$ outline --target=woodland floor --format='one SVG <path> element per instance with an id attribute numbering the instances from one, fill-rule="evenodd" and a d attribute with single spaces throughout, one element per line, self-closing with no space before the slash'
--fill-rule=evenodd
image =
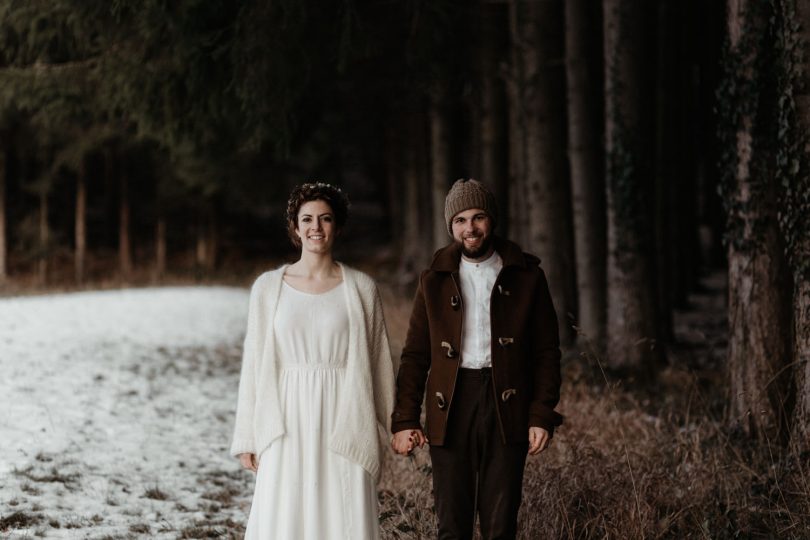
<path id="1" fill-rule="evenodd" d="M 0 505 L 0 538 L 241 538 L 250 503 L 253 477 L 228 456 L 248 291 L 235 287 L 167 287 L 0 298 Z M 752 448 L 724 426 L 725 383 L 723 367 L 726 343 L 724 284 L 721 273 L 704 278 L 702 292 L 692 296 L 690 308 L 675 315 L 677 346 L 668 351 L 669 363 L 655 383 L 643 384 L 603 372 L 597 355 L 567 351 L 563 362 L 564 382 L 560 411 L 566 418 L 547 452 L 528 460 L 519 538 L 810 538 L 810 492 L 806 462 L 775 447 Z M 390 457 L 385 465 L 380 491 L 382 538 L 435 538 L 429 460 L 426 450 L 409 459 Z M 394 354 L 402 348 L 410 301 L 385 285 L 381 286 Z"/>

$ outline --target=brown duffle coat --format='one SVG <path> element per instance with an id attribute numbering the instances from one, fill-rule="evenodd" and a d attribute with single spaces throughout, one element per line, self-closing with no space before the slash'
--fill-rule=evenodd
<path id="1" fill-rule="evenodd" d="M 529 426 L 543 427 L 552 435 L 554 427 L 562 424 L 562 416 L 553 410 L 558 403 L 561 380 L 558 323 L 545 276 L 535 256 L 525 253 L 513 242 L 494 236 L 494 244 L 503 261 L 503 267 L 497 278 L 491 295 L 492 381 L 502 440 L 506 444 L 527 442 Z M 443 446 L 459 366 L 464 308 L 459 280 L 460 246 L 456 242 L 436 252 L 430 268 L 421 274 L 415 298 L 397 380 L 397 396 L 391 424 L 393 433 L 406 429 L 419 429 L 422 401 L 425 396 L 426 414 L 425 432 L 431 445 Z"/>

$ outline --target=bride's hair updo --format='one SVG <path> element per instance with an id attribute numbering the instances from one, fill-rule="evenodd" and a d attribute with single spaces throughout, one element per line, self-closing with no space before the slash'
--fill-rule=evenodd
<path id="1" fill-rule="evenodd" d="M 301 248 L 300 239 L 296 233 L 298 213 L 302 205 L 309 201 L 321 200 L 327 203 L 334 213 L 336 230 L 340 231 L 344 226 L 348 217 L 350 203 L 345 193 L 339 188 L 328 183 L 315 182 L 301 184 L 293 189 L 288 200 L 286 210 L 287 232 L 291 241 L 296 248 Z"/>

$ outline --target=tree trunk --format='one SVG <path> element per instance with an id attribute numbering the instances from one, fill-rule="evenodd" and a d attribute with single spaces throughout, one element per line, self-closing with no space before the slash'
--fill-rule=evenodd
<path id="1" fill-rule="evenodd" d="M 128 184 L 127 171 L 123 167 L 120 172 L 119 212 L 119 261 L 121 277 L 125 281 L 131 280 L 132 270 L 132 261 L 130 237 L 130 208 L 128 192 Z"/>
<path id="2" fill-rule="evenodd" d="M 159 282 L 164 278 L 166 271 L 166 256 L 167 252 L 166 231 L 166 216 L 160 215 L 157 220 L 155 232 L 155 279 Z"/>
<path id="3" fill-rule="evenodd" d="M 799 454 L 810 452 L 810 268 L 800 266 L 810 259 L 810 218 L 805 214 L 797 229 L 799 234 L 793 255 L 794 292 L 793 301 L 794 334 L 793 357 L 796 368 L 796 407 L 793 418 L 792 443 Z M 810 43 L 810 5 L 806 2 L 796 2 L 796 13 L 799 31 L 800 51 L 804 51 L 802 78 L 796 89 L 797 93 L 796 97 L 797 131 L 804 134 L 803 163 L 804 167 L 800 172 L 800 184 L 794 186 L 791 195 L 797 198 L 807 195 L 810 190 L 810 181 L 808 177 L 810 165 L 810 139 L 807 135 L 810 131 L 810 60 L 806 52 Z"/>
<path id="4" fill-rule="evenodd" d="M 790 354 L 788 337 L 790 325 L 789 313 L 783 289 L 787 280 L 776 224 L 772 223 L 764 234 L 763 245 L 753 253 L 729 246 L 729 341 L 728 358 L 731 403 L 730 420 L 733 427 L 742 429 L 749 436 L 763 440 L 777 441 L 785 437 L 787 395 L 782 378 L 778 376 L 786 365 Z M 745 184 L 751 178 L 741 177 L 740 203 L 749 197 Z"/>
<path id="5" fill-rule="evenodd" d="M 215 214 L 215 210 L 210 202 L 205 202 L 198 211 L 195 258 L 198 276 L 198 278 L 204 276 L 210 276 L 216 268 L 216 257 L 218 249 L 218 234 Z"/>
<path id="6" fill-rule="evenodd" d="M 559 1 L 519 3 L 515 7 L 519 9 L 517 30 L 518 57 L 523 75 L 525 123 L 522 135 L 526 151 L 526 175 L 524 179 L 527 197 L 524 207 L 528 217 L 528 244 L 523 247 L 535 253 L 542 259 L 560 322 L 560 336 L 562 344 L 571 344 L 574 336 L 570 318 L 576 314 L 576 299 L 570 188 L 566 156 L 559 151 L 560 142 L 566 140 L 566 131 L 564 69 L 563 2 Z"/>
<path id="7" fill-rule="evenodd" d="M 216 269 L 219 246 L 218 221 L 215 207 L 208 207 L 206 233 L 207 239 L 207 248 L 205 264 L 206 270 L 209 274 L 213 273 Z"/>
<path id="8" fill-rule="evenodd" d="M 407 141 L 402 134 L 404 122 L 404 115 L 389 110 L 388 120 L 385 124 L 385 170 L 387 185 L 387 195 L 389 223 L 392 247 L 395 249 L 394 253 L 402 253 L 405 245 L 404 238 L 405 232 L 403 215 L 405 210 L 403 203 L 403 173 L 405 161 L 402 150 Z"/>
<path id="9" fill-rule="evenodd" d="M 48 271 L 48 267 L 50 235 L 48 220 L 49 205 L 47 188 L 40 188 L 39 197 L 40 208 L 39 217 L 39 228 L 40 254 L 38 264 L 38 276 L 40 285 L 45 285 L 47 281 Z"/>
<path id="10" fill-rule="evenodd" d="M 434 251 L 448 244 L 450 240 L 444 217 L 444 203 L 450 183 L 450 165 L 449 126 L 447 117 L 445 92 L 437 87 L 430 94 L 429 120 L 430 128 L 430 161 L 431 205 L 433 209 L 432 224 L 432 246 Z"/>
<path id="11" fill-rule="evenodd" d="M 649 7 L 645 0 L 604 0 L 605 108 L 608 252 L 607 276 L 608 290 L 607 354 L 609 365 L 615 368 L 630 370 L 642 376 L 654 374 L 660 357 L 656 327 L 655 291 L 651 266 L 650 210 L 652 169 L 649 159 L 653 134 L 650 122 L 653 112 L 650 96 L 654 87 L 645 77 L 654 61 L 644 54 L 655 49 L 647 32 L 650 26 Z"/>
<path id="12" fill-rule="evenodd" d="M 810 281 L 805 277 L 794 289 L 793 309 L 794 319 L 794 334 L 795 338 L 793 356 L 796 367 L 796 399 L 797 403 L 794 415 L 791 439 L 794 447 L 801 455 L 810 451 Z"/>
<path id="13" fill-rule="evenodd" d="M 0 287 L 4 286 L 8 278 L 7 256 L 8 252 L 6 226 L 6 153 L 4 149 L 0 148 Z"/>
<path id="14" fill-rule="evenodd" d="M 74 266 L 76 283 L 80 285 L 83 283 L 85 275 L 86 255 L 86 167 L 85 160 L 81 158 L 77 175 L 75 218 L 75 237 Z"/>
<path id="15" fill-rule="evenodd" d="M 523 247 L 528 245 L 528 214 L 526 208 L 526 187 L 528 151 L 525 134 L 526 129 L 525 102 L 526 77 L 522 59 L 523 40 L 520 34 L 521 5 L 519 0 L 509 0 L 509 9 L 508 13 L 510 42 L 509 48 L 510 68 L 507 80 L 509 159 L 508 207 L 509 218 L 508 236 Z"/>
<path id="16" fill-rule="evenodd" d="M 675 185 L 685 180 L 678 177 L 676 160 L 683 159 L 678 138 L 678 118 L 673 114 L 678 98 L 674 87 L 678 80 L 678 68 L 677 57 L 674 53 L 674 17 L 678 6 L 671 2 L 660 2 L 656 7 L 656 20 L 655 111 L 654 217 L 653 221 L 654 239 L 654 252 L 653 265 L 656 278 L 657 334 L 667 343 L 672 343 L 672 298 L 673 276 L 678 272 L 671 269 L 682 262 L 673 256 L 673 247 L 678 241 L 671 236 L 670 224 L 679 217 L 674 208 Z M 686 229 L 691 224 L 684 224 Z"/>
<path id="17" fill-rule="evenodd" d="M 603 124 L 602 119 L 602 80 L 600 75 L 601 61 L 601 25 L 599 5 L 589 0 L 567 0 L 566 5 L 566 54 L 568 109 L 568 150 L 572 189 L 576 270 L 578 294 L 578 326 L 582 336 L 586 337 L 598 352 L 603 350 L 605 340 L 606 308 L 606 270 L 605 193 L 602 145 Z"/>
<path id="18" fill-rule="evenodd" d="M 403 280 L 403 285 L 409 287 L 415 283 L 420 271 L 427 266 L 432 254 L 429 247 L 433 240 L 433 217 L 431 207 L 431 197 L 428 180 L 427 154 L 428 150 L 424 142 L 426 128 L 424 112 L 411 110 L 406 115 L 404 124 L 407 134 L 402 174 L 402 199 L 404 235 L 404 242 L 400 264 L 400 274 Z M 442 209 L 441 221 L 444 221 Z"/>
<path id="19" fill-rule="evenodd" d="M 479 4 L 479 30 L 480 38 L 477 50 L 477 59 L 480 93 L 475 113 L 477 129 L 473 130 L 475 137 L 478 162 L 475 175 L 490 187 L 497 200 L 499 214 L 499 222 L 505 225 L 509 222 L 507 147 L 508 143 L 505 100 L 505 91 L 500 59 L 507 51 L 505 46 L 504 29 L 507 21 L 504 5 L 484 0 Z"/>
<path id="20" fill-rule="evenodd" d="M 754 111 L 741 115 L 735 127 L 736 156 L 727 205 L 728 209 L 729 311 L 729 344 L 728 353 L 730 405 L 730 421 L 732 426 L 757 439 L 775 441 L 785 436 L 786 420 L 785 405 L 787 398 L 784 376 L 789 357 L 790 305 L 785 293 L 789 280 L 776 218 L 776 189 L 770 175 L 774 164 L 772 142 L 760 131 L 754 132 L 754 125 L 762 126 L 771 121 L 767 99 L 771 98 L 758 83 L 754 85 L 758 92 L 741 93 L 731 107 L 740 111 Z M 762 52 L 760 34 L 766 30 L 768 16 L 762 6 L 755 6 L 753 0 L 730 0 L 728 12 L 728 26 L 732 58 L 738 59 L 735 87 L 739 87 L 758 75 Z M 758 118 L 753 116 L 762 109 L 766 111 Z"/>
<path id="21" fill-rule="evenodd" d="M 201 278 L 205 273 L 208 247 L 207 243 L 208 237 L 203 217 L 201 211 L 198 211 L 196 234 L 195 265 L 197 270 L 197 279 Z"/>

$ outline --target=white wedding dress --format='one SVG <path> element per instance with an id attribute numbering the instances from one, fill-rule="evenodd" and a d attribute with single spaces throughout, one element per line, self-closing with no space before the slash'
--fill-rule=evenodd
<path id="1" fill-rule="evenodd" d="M 300 291 L 284 282 L 273 326 L 279 362 L 279 395 L 286 434 L 275 440 L 260 456 L 254 495 L 245 537 L 252 540 L 375 540 L 379 538 L 378 503 L 373 477 L 358 464 L 326 448 L 329 435 L 335 424 L 338 398 L 344 387 L 345 365 L 349 339 L 349 323 L 344 283 L 322 294 L 311 294 Z"/>

